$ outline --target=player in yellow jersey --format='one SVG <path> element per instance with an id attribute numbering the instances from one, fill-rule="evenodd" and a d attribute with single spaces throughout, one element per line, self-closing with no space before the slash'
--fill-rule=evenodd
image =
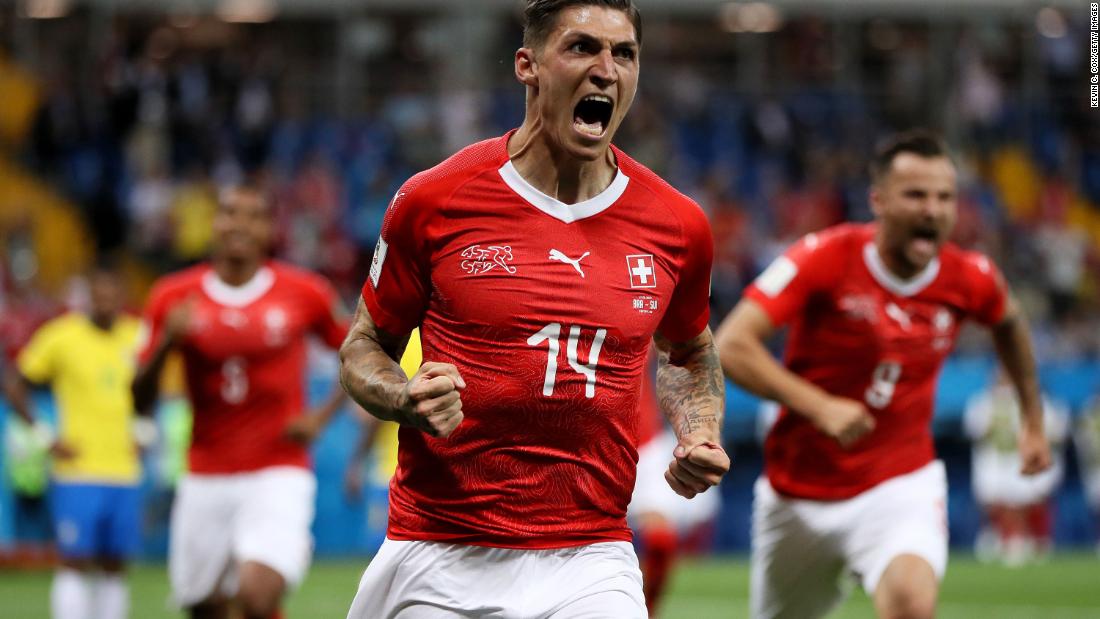
<path id="1" fill-rule="evenodd" d="M 5 390 L 16 413 L 43 433 L 48 431 L 31 408 L 26 383 L 51 385 L 58 407 L 58 431 L 51 448 L 53 459 L 50 494 L 50 504 L 62 562 L 54 578 L 50 596 L 53 619 L 124 619 L 128 614 L 129 594 L 124 575 L 125 564 L 139 547 L 141 526 L 138 484 L 141 476 L 138 450 L 132 435 L 133 408 L 129 386 L 134 372 L 140 321 L 121 313 L 123 290 L 119 275 L 111 266 L 99 265 L 90 275 L 91 306 L 88 313 L 69 313 L 44 324 L 17 357 L 16 369 L 5 382 Z"/>
<path id="2" fill-rule="evenodd" d="M 373 537 L 369 542 L 374 550 L 384 541 L 388 508 L 388 485 L 397 467 L 398 423 L 380 420 L 368 414 L 362 420 L 363 424 L 362 432 L 345 471 L 344 485 L 345 495 L 356 501 L 363 491 L 363 475 L 368 454 L 373 454 L 373 464 L 369 469 L 371 474 L 367 485 L 368 493 L 367 514 L 369 529 Z M 413 376 L 422 365 L 422 352 L 418 329 L 414 329 L 401 359 L 401 367 L 407 376 Z"/>

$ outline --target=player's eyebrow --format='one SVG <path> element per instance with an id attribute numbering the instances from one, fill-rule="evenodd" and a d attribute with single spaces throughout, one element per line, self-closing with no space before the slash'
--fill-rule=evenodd
<path id="1" fill-rule="evenodd" d="M 566 32 L 563 37 L 571 43 L 582 42 L 586 44 L 595 46 L 602 47 L 605 42 L 598 37 L 585 31 L 574 30 Z M 629 49 L 636 52 L 638 47 L 637 42 L 633 39 L 627 39 L 619 41 L 614 41 L 610 43 L 611 50 Z"/>

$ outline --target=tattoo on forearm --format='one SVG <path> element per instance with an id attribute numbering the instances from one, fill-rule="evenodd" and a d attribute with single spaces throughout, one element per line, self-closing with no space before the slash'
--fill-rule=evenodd
<path id="1" fill-rule="evenodd" d="M 701 416 L 688 416 L 682 421 L 677 435 L 680 436 L 690 433 L 707 426 L 716 425 L 720 422 L 716 415 L 703 415 Z"/>
<path id="2" fill-rule="evenodd" d="M 340 381 L 346 392 L 361 406 L 369 412 L 385 419 L 391 419 L 396 411 L 395 391 L 406 383 L 407 379 L 398 362 L 409 340 L 409 336 L 388 334 L 376 327 L 360 301 L 355 323 L 340 351 L 341 363 Z"/>
<path id="3" fill-rule="evenodd" d="M 658 337 L 658 365 L 656 390 L 660 406 L 679 437 L 709 426 L 718 428 L 721 424 L 724 411 L 724 379 L 709 329 L 696 338 L 684 343 L 672 343 Z"/>

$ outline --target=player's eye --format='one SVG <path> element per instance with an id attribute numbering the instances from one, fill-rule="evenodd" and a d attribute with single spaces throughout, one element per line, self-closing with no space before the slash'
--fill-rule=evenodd
<path id="1" fill-rule="evenodd" d="M 581 40 L 574 43 L 569 47 L 569 51 L 580 54 L 585 54 L 593 52 L 593 47 L 592 43 L 588 41 Z"/>
<path id="2" fill-rule="evenodd" d="M 627 47 L 622 47 L 614 49 L 614 55 L 619 58 L 632 61 L 636 58 L 636 52 L 633 48 Z"/>

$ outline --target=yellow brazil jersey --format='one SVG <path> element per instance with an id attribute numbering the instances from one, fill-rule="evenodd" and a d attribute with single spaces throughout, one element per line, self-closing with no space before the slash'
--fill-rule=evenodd
<path id="1" fill-rule="evenodd" d="M 373 469 L 375 476 L 374 483 L 383 484 L 387 483 L 394 473 L 397 466 L 398 432 L 399 425 L 394 422 L 383 422 L 379 425 L 373 447 L 375 462 Z M 422 363 L 422 350 L 418 329 L 413 330 L 401 361 L 401 366 L 407 376 L 411 377 L 418 370 Z"/>
<path id="2" fill-rule="evenodd" d="M 135 369 L 139 321 L 131 316 L 120 316 L 109 331 L 100 330 L 85 315 L 73 313 L 56 318 L 41 327 L 20 354 L 17 361 L 19 369 L 26 378 L 36 383 L 50 383 L 58 406 L 59 440 L 75 451 L 74 458 L 54 461 L 53 476 L 59 480 L 117 484 L 134 484 L 140 479 L 140 466 L 136 447 L 131 432 L 133 408 L 130 386 Z"/>

